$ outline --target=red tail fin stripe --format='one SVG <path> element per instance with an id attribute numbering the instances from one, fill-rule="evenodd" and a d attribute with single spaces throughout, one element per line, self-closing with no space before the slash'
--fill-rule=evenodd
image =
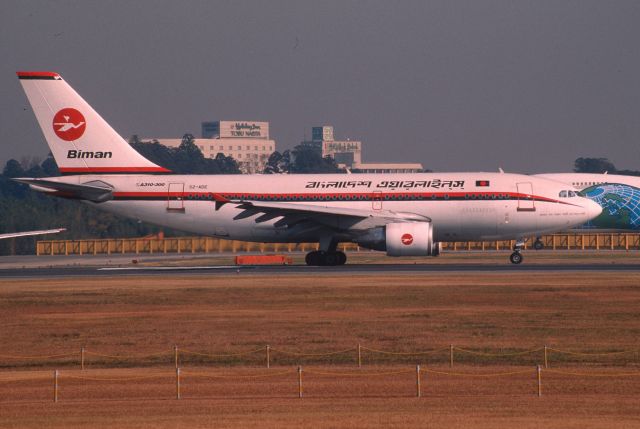
<path id="1" fill-rule="evenodd" d="M 61 173 L 134 173 L 157 172 L 169 173 L 172 171 L 162 167 L 93 167 L 89 168 L 79 167 L 71 167 L 69 168 L 59 168 Z"/>
<path id="2" fill-rule="evenodd" d="M 16 73 L 18 77 L 59 77 L 59 74 L 54 72 L 36 71 L 18 71 Z"/>

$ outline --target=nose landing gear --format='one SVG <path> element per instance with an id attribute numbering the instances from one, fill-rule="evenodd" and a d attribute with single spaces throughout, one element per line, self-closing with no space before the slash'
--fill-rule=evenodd
<path id="1" fill-rule="evenodd" d="M 512 264 L 519 264 L 522 262 L 523 258 L 523 257 L 519 250 L 517 250 L 512 253 L 509 258 Z"/>
<path id="2" fill-rule="evenodd" d="M 520 240 L 517 240 L 514 246 L 513 252 L 510 256 L 509 258 L 511 263 L 516 265 L 521 263 L 523 261 L 523 257 L 521 253 L 521 251 L 524 246 L 524 240 L 522 239 L 518 239 Z"/>

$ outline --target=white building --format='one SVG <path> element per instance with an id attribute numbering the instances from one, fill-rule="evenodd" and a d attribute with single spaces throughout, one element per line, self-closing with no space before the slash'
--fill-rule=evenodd
<path id="1" fill-rule="evenodd" d="M 275 150 L 275 141 L 269 138 L 269 122 L 241 121 L 215 121 L 213 122 L 202 122 L 202 128 L 203 138 L 195 138 L 194 142 L 206 158 L 216 158 L 218 153 L 234 158 L 237 162 L 242 173 L 249 174 L 262 173 L 270 156 Z M 178 147 L 183 139 L 156 139 L 159 143 L 171 147 Z"/>
<path id="2" fill-rule="evenodd" d="M 354 140 L 334 140 L 334 126 L 312 127 L 312 142 L 302 142 L 317 148 L 322 151 L 322 157 L 330 156 L 335 160 L 337 165 L 342 168 L 347 167 L 356 172 L 369 173 L 410 173 L 423 171 L 423 167 L 421 163 L 362 163 L 362 142 Z"/>

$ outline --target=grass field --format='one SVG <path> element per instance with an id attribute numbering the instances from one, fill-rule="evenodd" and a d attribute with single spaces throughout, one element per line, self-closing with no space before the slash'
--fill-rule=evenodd
<path id="1" fill-rule="evenodd" d="M 541 363 L 541 354 L 499 357 L 456 353 L 455 372 L 482 374 L 531 368 L 531 373 L 499 378 L 459 377 L 431 374 L 423 375 L 423 398 L 415 398 L 415 372 L 385 377 L 346 377 L 314 375 L 313 371 L 358 372 L 354 351 L 336 355 L 297 357 L 277 350 L 314 354 L 354 348 L 359 343 L 368 348 L 407 353 L 453 345 L 476 352 L 496 353 L 525 351 L 547 345 L 558 349 L 588 352 L 637 351 L 640 332 L 640 276 L 636 273 L 498 273 L 363 275 L 335 276 L 329 272 L 318 276 L 287 275 L 276 278 L 261 275 L 134 277 L 72 279 L 0 280 L 0 355 L 38 356 L 87 350 L 104 355 L 130 356 L 123 359 L 87 354 L 85 377 L 117 379 L 143 375 L 163 374 L 158 378 L 128 381 L 89 381 L 69 378 L 80 374 L 77 355 L 62 358 L 0 359 L 0 427 L 243 427 L 372 427 L 383 426 L 410 427 L 640 427 L 639 407 L 640 377 L 581 377 L 545 372 L 543 397 L 536 397 L 535 365 Z M 608 356 L 577 356 L 551 352 L 550 363 L 553 369 L 591 374 L 640 372 L 637 353 Z M 255 380 L 231 378 L 209 379 L 188 374 L 240 375 L 265 374 L 264 353 L 217 358 L 192 354 L 180 355 L 184 375 L 182 401 L 175 400 L 172 347 L 176 343 L 180 349 L 204 353 L 232 354 L 272 345 L 272 371 L 292 370 L 279 378 Z M 417 363 L 448 372 L 448 350 L 428 356 L 384 355 L 363 351 L 363 371 L 375 372 L 414 369 Z M 52 369 L 61 369 L 60 402 L 52 404 Z M 311 372 L 304 376 L 305 398 L 297 399 L 297 364 Z M 166 353 L 156 357 L 140 356 L 161 351 Z M 14 381 L 27 375 L 35 380 Z"/>

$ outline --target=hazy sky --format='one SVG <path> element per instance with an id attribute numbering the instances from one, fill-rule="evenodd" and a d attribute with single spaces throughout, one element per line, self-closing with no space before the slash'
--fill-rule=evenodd
<path id="1" fill-rule="evenodd" d="M 278 149 L 291 148 L 309 135 L 312 125 L 333 124 L 337 138 L 362 139 L 364 161 L 418 161 L 433 170 L 494 170 L 500 167 L 513 172 L 569 171 L 578 156 L 607 157 L 619 168 L 640 169 L 640 1 L 481 1 L 161 1 L 0 1 L 0 132 L 1 142 L 0 161 L 28 156 L 44 157 L 49 151 L 15 74 L 16 69 L 58 71 L 125 139 L 134 134 L 149 137 L 179 137 L 187 131 L 199 137 L 201 121 L 221 119 L 267 120 Z"/>

